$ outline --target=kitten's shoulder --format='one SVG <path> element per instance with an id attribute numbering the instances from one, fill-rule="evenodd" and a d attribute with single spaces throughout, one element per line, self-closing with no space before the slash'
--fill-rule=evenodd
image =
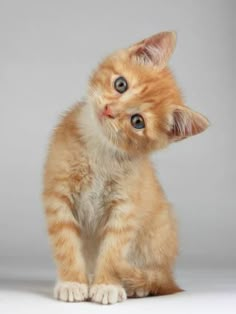
<path id="1" fill-rule="evenodd" d="M 54 130 L 53 131 L 49 145 L 48 153 L 45 166 L 45 173 L 62 171 L 64 169 L 64 165 L 71 163 L 71 161 L 77 158 L 81 152 L 81 148 L 82 144 L 79 129 L 79 116 L 84 103 L 77 103 L 68 110 L 63 114 Z"/>
<path id="2" fill-rule="evenodd" d="M 81 136 L 79 128 L 79 117 L 81 113 L 81 110 L 85 103 L 80 102 L 75 104 L 69 109 L 60 117 L 59 121 L 53 131 L 51 137 L 49 144 L 49 157 L 51 157 L 55 160 L 56 159 L 66 158 L 70 156 L 73 152 L 81 150 Z"/>
<path id="3" fill-rule="evenodd" d="M 71 138 L 79 137 L 79 118 L 81 111 L 82 107 L 86 104 L 83 102 L 79 102 L 75 104 L 69 109 L 63 113 L 54 131 L 54 136 L 53 136 L 55 140 L 67 140 Z"/>

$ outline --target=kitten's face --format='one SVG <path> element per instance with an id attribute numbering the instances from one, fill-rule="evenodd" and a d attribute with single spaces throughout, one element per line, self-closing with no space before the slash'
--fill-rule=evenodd
<path id="1" fill-rule="evenodd" d="M 171 142 L 202 132 L 208 126 L 208 121 L 203 116 L 192 111 L 184 106 L 180 92 L 171 73 L 166 66 L 169 58 L 173 51 L 175 44 L 175 34 L 171 33 L 160 33 L 133 46 L 128 49 L 119 51 L 106 59 L 98 68 L 91 78 L 88 99 L 89 97 L 89 103 L 93 105 L 99 128 L 101 129 L 104 136 L 119 149 L 124 150 L 131 154 L 147 153 L 154 150 L 163 148 Z"/>

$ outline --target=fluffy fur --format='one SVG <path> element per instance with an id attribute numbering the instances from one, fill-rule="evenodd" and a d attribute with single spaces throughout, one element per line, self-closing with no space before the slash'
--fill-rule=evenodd
<path id="1" fill-rule="evenodd" d="M 43 197 L 44 201 L 49 233 L 57 266 L 59 280 L 55 288 L 55 297 L 64 301 L 81 301 L 89 299 L 95 302 L 106 304 L 122 301 L 128 296 L 164 295 L 181 291 L 173 278 L 172 271 L 178 249 L 176 227 L 170 206 L 157 179 L 149 158 L 149 153 L 166 147 L 169 143 L 177 141 L 204 131 L 208 125 L 207 119 L 184 105 L 180 91 L 167 65 L 169 59 L 174 49 L 176 35 L 172 32 L 165 32 L 153 36 L 130 47 L 117 52 L 105 59 L 91 76 L 86 101 L 76 105 L 66 113 L 54 132 L 51 142 L 45 168 Z M 121 94 L 114 89 L 114 80 L 121 75 L 128 81 L 128 90 Z M 135 129 L 130 122 L 130 116 L 139 113 L 145 120 L 145 129 Z"/>

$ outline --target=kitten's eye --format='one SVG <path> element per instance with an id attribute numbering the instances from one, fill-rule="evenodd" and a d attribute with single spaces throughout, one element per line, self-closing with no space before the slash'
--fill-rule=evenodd
<path id="1" fill-rule="evenodd" d="M 125 78 L 121 76 L 117 78 L 114 83 L 114 87 L 116 90 L 117 91 L 120 93 L 124 93 L 128 88 L 128 84 Z"/>
<path id="2" fill-rule="evenodd" d="M 141 129 L 145 128 L 145 125 L 143 117 L 139 114 L 134 114 L 136 115 L 132 115 L 131 118 L 131 123 L 133 127 L 137 129 Z"/>

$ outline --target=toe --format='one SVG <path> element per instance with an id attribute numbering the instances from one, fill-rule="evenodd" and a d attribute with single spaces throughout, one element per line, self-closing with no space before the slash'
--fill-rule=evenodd
<path id="1" fill-rule="evenodd" d="M 120 302 L 126 299 L 126 293 L 124 289 L 120 286 L 116 285 L 111 285 L 101 284 L 99 285 L 95 285 L 91 287 L 90 292 L 89 294 L 92 301 L 97 303 L 106 304 L 113 304 L 119 302 Z"/>
<path id="2" fill-rule="evenodd" d="M 86 284 L 82 284 L 77 282 L 59 282 L 56 286 L 54 290 L 54 297 L 62 301 L 69 302 L 83 301 L 87 299 L 88 297 L 88 287 Z"/>

